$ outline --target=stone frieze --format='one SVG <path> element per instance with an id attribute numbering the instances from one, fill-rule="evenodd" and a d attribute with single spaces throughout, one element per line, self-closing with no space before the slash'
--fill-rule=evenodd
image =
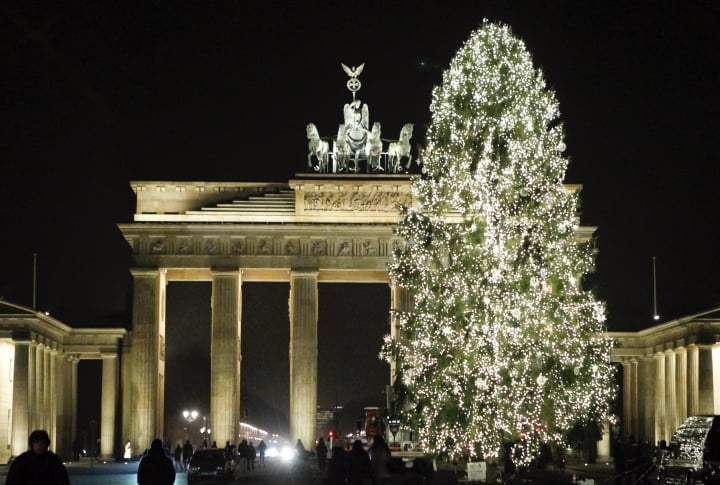
<path id="1" fill-rule="evenodd" d="M 364 212 L 398 212 L 398 205 L 411 205 L 411 194 L 399 192 L 306 192 L 304 195 L 304 211 L 341 211 Z"/>

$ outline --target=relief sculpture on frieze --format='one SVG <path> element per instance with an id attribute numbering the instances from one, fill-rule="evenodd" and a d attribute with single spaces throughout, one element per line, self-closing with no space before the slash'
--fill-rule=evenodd
<path id="1" fill-rule="evenodd" d="M 244 254 L 245 252 L 245 244 L 244 240 L 238 240 L 233 242 L 231 246 L 231 250 L 233 254 Z"/>
<path id="2" fill-rule="evenodd" d="M 313 240 L 311 244 L 311 249 L 312 255 L 316 256 L 320 255 L 324 255 L 326 251 L 326 244 L 324 240 Z"/>
<path id="3" fill-rule="evenodd" d="M 356 192 L 352 193 L 344 192 L 306 192 L 304 199 L 304 211 L 355 211 L 378 212 L 397 212 L 399 204 L 409 206 L 411 203 L 411 194 L 399 192 Z"/>
<path id="4" fill-rule="evenodd" d="M 192 250 L 191 245 L 191 240 L 185 238 L 178 241 L 176 252 L 181 255 L 186 255 L 191 254 Z"/>

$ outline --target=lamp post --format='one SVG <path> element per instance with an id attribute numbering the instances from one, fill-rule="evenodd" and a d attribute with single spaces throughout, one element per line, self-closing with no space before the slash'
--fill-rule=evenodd
<path id="1" fill-rule="evenodd" d="M 207 417 L 203 415 L 203 427 L 200 428 L 201 435 L 203 436 L 203 442 L 206 447 L 208 447 L 209 437 L 210 439 L 211 430 L 208 426 L 207 421 Z"/>
<path id="2" fill-rule="evenodd" d="M 185 427 L 186 435 L 186 441 L 189 440 L 189 425 L 197 418 L 199 414 L 198 411 L 194 410 L 188 411 L 190 410 L 184 410 L 182 413 L 183 417 L 186 421 L 187 422 L 187 426 Z"/>

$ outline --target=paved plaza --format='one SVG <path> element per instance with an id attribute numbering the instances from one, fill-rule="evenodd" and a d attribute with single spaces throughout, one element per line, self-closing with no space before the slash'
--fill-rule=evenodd
<path id="1" fill-rule="evenodd" d="M 72 485 L 136 485 L 138 462 L 122 463 L 100 463 L 96 462 L 91 466 L 90 461 L 86 460 L 79 463 L 67 463 L 66 466 Z M 253 484 L 272 485 L 305 485 L 318 484 L 322 481 L 319 473 L 308 466 L 302 466 L 292 465 L 278 461 L 269 461 L 264 468 L 257 468 L 252 472 L 237 472 L 235 481 L 227 483 L 228 485 L 237 484 L 249 485 Z M 177 472 L 175 485 L 187 485 L 187 474 Z M 8 469 L 8 465 L 1 465 L 0 470 L 0 484 L 4 485 Z M 219 483 L 215 482 L 197 482 L 197 485 L 202 485 L 206 483 Z"/>
<path id="2" fill-rule="evenodd" d="M 601 462 L 590 465 L 579 462 L 571 462 L 564 470 L 552 470 L 538 471 L 501 482 L 509 485 L 522 484 L 561 485 L 575 483 L 589 483 L 584 480 L 592 479 L 595 485 L 616 483 L 612 477 L 614 468 L 612 462 Z M 290 464 L 274 460 L 269 460 L 264 468 L 258 468 L 252 472 L 237 472 L 235 480 L 227 485 L 321 485 L 323 476 L 313 467 L 306 464 Z M 92 467 L 89 460 L 78 463 L 70 463 L 66 464 L 72 485 L 136 485 L 137 461 L 128 464 L 118 463 L 94 463 Z M 457 484 L 477 485 L 482 482 L 466 482 L 464 474 L 464 466 L 460 464 L 455 466 L 449 463 L 438 463 L 438 470 L 428 485 Z M 393 479 L 393 485 L 417 484 L 410 475 L 395 475 Z M 187 485 L 187 476 L 183 473 L 177 473 L 175 485 Z M 0 465 L 0 485 L 5 485 L 5 479 L 8 469 L 7 465 Z M 648 482 L 652 484 L 658 483 L 653 475 Z M 494 479 L 482 483 L 498 483 Z"/>

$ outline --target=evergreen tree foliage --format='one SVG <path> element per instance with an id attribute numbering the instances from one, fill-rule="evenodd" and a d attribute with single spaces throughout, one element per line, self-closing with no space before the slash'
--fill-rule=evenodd
<path id="1" fill-rule="evenodd" d="M 514 462 L 525 465 L 538 454 L 541 442 L 560 443 L 576 422 L 605 421 L 615 389 L 609 355 L 613 343 L 604 336 L 605 306 L 580 284 L 583 276 L 593 270 L 594 252 L 592 239 L 578 235 L 579 187 L 562 185 L 567 163 L 558 104 L 521 40 L 513 36 L 509 27 L 485 21 L 462 46 L 443 75 L 442 84 L 434 89 L 431 106 L 432 118 L 423 155 L 423 176 L 413 178 L 412 185 L 417 207 L 402 207 L 397 233 L 406 243 L 395 251 L 390 270 L 393 281 L 408 291 L 414 308 L 408 312 L 393 311 L 400 324 L 397 338 L 386 336 L 383 357 L 394 362 L 408 401 L 400 419 L 417 432 L 421 443 L 429 452 L 456 456 L 467 453 L 488 458 L 502 456 L 503 445 L 512 444 L 510 453 Z"/>

